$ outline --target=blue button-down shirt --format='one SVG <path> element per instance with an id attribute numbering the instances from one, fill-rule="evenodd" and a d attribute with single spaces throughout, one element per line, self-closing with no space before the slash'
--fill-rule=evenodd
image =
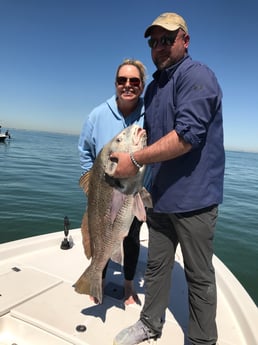
<path id="1" fill-rule="evenodd" d="M 223 187 L 225 156 L 223 142 L 222 107 L 222 93 L 214 73 L 206 66 L 198 62 L 193 61 L 187 54 L 179 63 L 165 70 L 154 72 L 153 80 L 147 88 L 145 97 L 146 127 L 148 135 L 148 144 L 152 144 L 168 133 L 173 130 L 187 142 L 192 145 L 192 150 L 181 157 L 152 165 L 152 186 L 151 190 L 155 211 L 169 213 L 188 212 L 221 203 L 223 198 Z"/>

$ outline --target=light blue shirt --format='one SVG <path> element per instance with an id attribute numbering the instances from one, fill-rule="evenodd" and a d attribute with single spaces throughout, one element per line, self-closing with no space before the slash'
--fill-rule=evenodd
<path id="1" fill-rule="evenodd" d="M 144 122 L 144 108 L 143 99 L 139 97 L 139 103 L 136 109 L 129 116 L 125 117 L 123 115 L 118 109 L 116 99 L 116 95 L 113 95 L 112 97 L 92 110 L 92 111 L 85 120 L 81 133 L 78 146 L 80 158 L 80 165 L 84 173 L 90 170 L 99 152 L 103 147 L 107 143 L 117 134 L 123 129 L 133 124 L 137 124 L 142 127 Z"/>

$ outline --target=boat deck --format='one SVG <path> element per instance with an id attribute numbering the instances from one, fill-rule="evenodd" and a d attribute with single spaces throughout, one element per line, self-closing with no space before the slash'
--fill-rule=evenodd
<path id="1" fill-rule="evenodd" d="M 0 345 L 14 344 L 21 345 L 66 345 L 70 344 L 79 345 L 112 345 L 114 337 L 120 330 L 136 322 L 139 317 L 141 306 L 136 304 L 125 307 L 123 303 L 123 276 L 121 267 L 113 263 L 109 263 L 103 301 L 103 305 L 95 305 L 87 295 L 76 294 L 72 285 L 81 274 L 89 263 L 84 254 L 81 242 L 80 229 L 70 230 L 70 241 L 73 245 L 71 249 L 65 250 L 60 249 L 60 245 L 64 237 L 63 232 L 49 234 L 7 243 L 0 245 Z M 214 256 L 214 263 L 216 270 L 218 289 L 218 310 L 217 321 L 219 336 L 218 345 L 258 345 L 258 339 L 256 330 L 258 323 L 258 313 L 257 308 L 247 293 L 231 273 L 218 258 Z M 175 265 L 172 276 L 173 282 L 169 307 L 166 313 L 166 321 L 162 337 L 155 342 L 159 345 L 164 345 L 169 343 L 187 345 L 186 333 L 188 319 L 187 288 L 184 276 L 182 257 L 179 247 L 177 252 Z M 144 301 L 144 274 L 146 262 L 148 238 L 147 228 L 143 226 L 141 233 L 141 249 L 135 284 L 142 305 Z"/>

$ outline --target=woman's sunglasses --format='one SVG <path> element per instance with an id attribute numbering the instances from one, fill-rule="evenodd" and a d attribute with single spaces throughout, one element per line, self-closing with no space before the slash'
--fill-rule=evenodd
<path id="1" fill-rule="evenodd" d="M 129 80 L 130 85 L 135 87 L 139 87 L 141 82 L 140 78 L 135 77 L 129 78 L 122 76 L 118 76 L 116 79 L 117 84 L 120 85 L 125 85 Z"/>

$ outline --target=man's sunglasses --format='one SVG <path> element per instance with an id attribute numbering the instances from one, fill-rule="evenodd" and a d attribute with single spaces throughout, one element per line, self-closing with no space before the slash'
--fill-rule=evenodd
<path id="1" fill-rule="evenodd" d="M 173 31 L 173 34 L 169 35 L 166 36 L 166 35 L 163 36 L 159 39 L 150 38 L 148 41 L 149 47 L 153 49 L 158 48 L 156 47 L 160 44 L 159 43 L 163 46 L 172 46 L 174 43 L 176 39 L 178 31 L 177 30 L 175 34 Z"/>
<path id="2" fill-rule="evenodd" d="M 120 85 L 125 85 L 129 80 L 130 85 L 135 87 L 139 87 L 141 82 L 140 78 L 135 77 L 129 78 L 122 76 L 118 76 L 116 79 L 117 84 Z"/>

